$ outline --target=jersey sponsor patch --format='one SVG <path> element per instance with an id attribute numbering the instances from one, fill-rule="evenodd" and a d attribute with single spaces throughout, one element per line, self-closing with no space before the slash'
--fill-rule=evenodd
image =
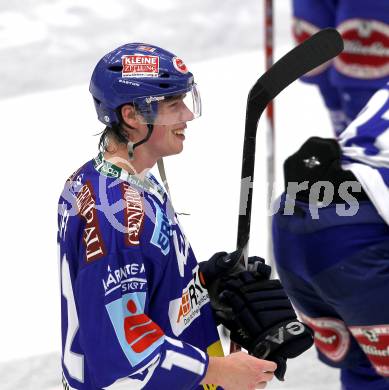
<path id="1" fill-rule="evenodd" d="M 177 57 L 174 57 L 172 60 L 174 66 L 177 71 L 184 74 L 188 73 L 188 69 L 186 65 L 183 60 Z"/>
<path id="2" fill-rule="evenodd" d="M 102 281 L 103 286 L 106 297 L 107 296 L 120 288 L 122 293 L 123 294 L 129 292 L 142 291 L 146 291 L 147 283 L 145 270 L 144 263 L 140 264 L 134 262 L 123 266 L 118 268 L 113 268 L 110 266 L 107 267 L 107 272 Z"/>
<path id="3" fill-rule="evenodd" d="M 95 157 L 93 161 L 94 167 L 98 172 L 108 177 L 113 178 L 119 178 L 121 174 L 122 170 L 122 169 L 104 160 L 103 156 L 100 152 L 97 157 Z"/>
<path id="4" fill-rule="evenodd" d="M 309 38 L 320 30 L 320 28 L 302 19 L 294 18 L 293 21 L 292 28 L 295 41 L 298 44 L 300 44 Z M 312 77 L 322 73 L 330 66 L 332 59 L 322 64 L 304 75 L 304 77 Z"/>
<path id="5" fill-rule="evenodd" d="M 88 180 L 78 193 L 76 197 L 76 202 L 79 214 L 86 222 L 83 233 L 83 242 L 86 248 L 85 255 L 86 262 L 91 262 L 97 260 L 106 254 L 105 248 L 100 229 L 97 216 L 95 197 L 92 186 Z"/>
<path id="6" fill-rule="evenodd" d="M 122 57 L 122 77 L 158 77 L 159 71 L 159 56 L 136 54 L 138 55 L 128 55 Z"/>
<path id="7" fill-rule="evenodd" d="M 200 310 L 209 300 L 208 292 L 201 284 L 199 278 L 199 268 L 197 264 L 193 271 L 193 277 L 186 287 L 182 290 L 182 296 L 169 302 L 169 317 L 172 330 L 175 336 L 179 336 L 196 318 L 200 316 Z"/>
<path id="8" fill-rule="evenodd" d="M 350 344 L 350 335 L 343 321 L 333 318 L 324 317 L 322 318 L 312 318 L 300 313 L 301 319 L 310 327 L 314 330 L 314 341 L 315 345 L 320 352 L 330 360 L 334 362 L 340 362 L 348 352 Z"/>
<path id="9" fill-rule="evenodd" d="M 366 355 L 379 375 L 386 377 L 389 377 L 389 325 L 374 325 L 372 326 L 353 326 L 349 327 L 352 334 L 357 341 L 359 345 Z"/>
<path id="10" fill-rule="evenodd" d="M 135 246 L 139 245 L 140 241 L 140 234 L 143 226 L 144 218 L 144 212 L 143 201 L 142 197 L 139 192 L 126 183 L 122 183 L 122 190 L 123 198 L 125 202 L 124 217 L 125 218 L 124 225 L 126 228 L 127 232 L 125 235 L 125 244 L 128 246 Z"/>
<path id="11" fill-rule="evenodd" d="M 344 51 L 334 59 L 335 68 L 341 73 L 347 76 L 362 79 L 374 79 L 389 76 L 389 25 L 376 20 L 356 19 L 351 19 L 343 22 L 336 28 L 341 34 L 344 41 Z"/>
<path id="12" fill-rule="evenodd" d="M 172 224 L 172 232 L 173 242 L 176 254 L 176 258 L 180 275 L 182 277 L 184 277 L 186 264 L 187 264 L 189 254 L 190 244 L 182 230 L 181 226 L 179 224 L 178 220 L 177 215 L 174 215 L 174 224 Z"/>
<path id="13" fill-rule="evenodd" d="M 172 234 L 170 223 L 167 217 L 161 210 L 157 203 L 151 198 L 150 199 L 154 205 L 156 211 L 155 216 L 155 225 L 150 243 L 157 247 L 158 247 L 165 256 L 170 252 L 170 238 Z"/>
<path id="14" fill-rule="evenodd" d="M 138 292 L 136 293 L 129 293 L 124 295 L 120 298 L 106 305 L 106 308 L 113 326 L 120 345 L 130 364 L 134 366 L 141 362 L 155 351 L 164 341 L 164 334 L 160 327 L 148 317 L 144 313 L 146 294 L 145 292 Z"/>

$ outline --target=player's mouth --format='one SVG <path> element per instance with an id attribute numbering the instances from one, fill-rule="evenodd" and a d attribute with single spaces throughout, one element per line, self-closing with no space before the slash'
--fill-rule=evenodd
<path id="1" fill-rule="evenodd" d="M 185 128 L 179 128 L 181 129 L 177 129 L 173 130 L 173 134 L 181 140 L 185 140 Z"/>

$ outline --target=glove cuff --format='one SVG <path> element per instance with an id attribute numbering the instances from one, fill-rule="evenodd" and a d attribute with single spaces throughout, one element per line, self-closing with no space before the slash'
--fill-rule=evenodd
<path id="1" fill-rule="evenodd" d="M 269 329 L 262 334 L 255 341 L 255 345 L 249 352 L 250 354 L 262 359 L 264 359 L 270 356 L 279 354 L 280 350 L 282 349 L 287 353 L 282 354 L 287 358 L 292 358 L 299 355 L 312 346 L 313 342 L 313 335 L 311 330 L 304 324 L 296 319 L 293 321 L 286 321 L 278 324 Z M 293 343 L 293 349 L 289 347 L 287 351 L 285 346 L 290 345 Z"/>

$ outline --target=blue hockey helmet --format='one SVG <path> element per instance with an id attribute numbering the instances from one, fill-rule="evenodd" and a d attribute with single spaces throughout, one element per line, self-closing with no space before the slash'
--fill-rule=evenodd
<path id="1" fill-rule="evenodd" d="M 185 109 L 190 110 L 192 114 L 189 118 L 193 119 L 201 115 L 201 102 L 198 90 L 194 81 L 193 74 L 189 72 L 184 62 L 173 54 L 157 46 L 141 43 L 130 43 L 119 47 L 104 56 L 97 64 L 92 75 L 89 89 L 94 99 L 95 106 L 99 120 L 109 127 L 120 122 L 119 108 L 125 104 L 132 104 L 140 120 L 147 124 L 170 124 L 171 118 L 158 116 L 158 103 L 170 97 L 181 96 L 185 104 Z"/>

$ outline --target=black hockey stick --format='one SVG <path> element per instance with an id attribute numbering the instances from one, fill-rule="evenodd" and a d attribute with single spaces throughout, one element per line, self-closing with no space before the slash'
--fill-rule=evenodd
<path id="1" fill-rule="evenodd" d="M 313 69 L 338 55 L 343 49 L 343 41 L 339 33 L 334 29 L 329 28 L 320 31 L 290 51 L 279 60 L 266 72 L 260 77 L 249 92 L 246 111 L 245 132 L 242 162 L 241 184 L 240 197 L 240 207 L 237 238 L 237 248 L 245 250 L 249 241 L 253 190 L 256 137 L 258 121 L 269 102 L 294 81 Z"/>
<path id="2" fill-rule="evenodd" d="M 247 267 L 248 245 L 250 232 L 253 188 L 257 124 L 268 103 L 294 81 L 313 69 L 340 54 L 343 49 L 343 41 L 339 33 L 334 29 L 329 28 L 320 31 L 293 49 L 285 55 L 260 77 L 249 92 L 246 110 L 245 132 L 242 162 L 239 215 L 237 239 L 237 248 L 243 251 L 246 269 Z M 241 350 L 238 345 L 231 341 L 230 353 Z"/>

